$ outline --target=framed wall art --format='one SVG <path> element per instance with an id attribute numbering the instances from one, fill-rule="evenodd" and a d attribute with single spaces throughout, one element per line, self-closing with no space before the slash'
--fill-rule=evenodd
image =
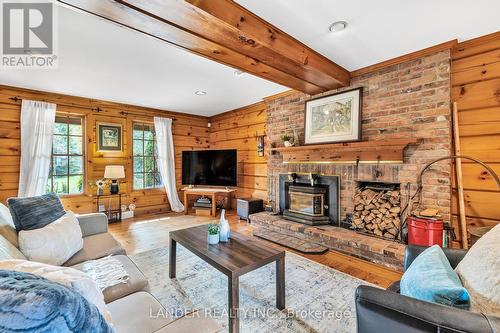
<path id="1" fill-rule="evenodd" d="M 337 143 L 359 141 L 361 140 L 361 121 L 362 95 L 363 87 L 353 89 L 317 98 L 306 101 L 305 120 L 305 144 Z"/>
<path id="2" fill-rule="evenodd" d="M 123 151 L 123 128 L 121 124 L 107 123 L 97 123 L 97 151 L 102 152 L 118 152 Z"/>

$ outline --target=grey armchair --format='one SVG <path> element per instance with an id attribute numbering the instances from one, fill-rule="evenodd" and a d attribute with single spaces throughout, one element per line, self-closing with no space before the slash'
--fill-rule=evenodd
<path id="1" fill-rule="evenodd" d="M 500 333 L 500 317 L 489 316 L 433 303 L 422 301 L 399 294 L 399 282 L 395 282 L 387 290 L 366 286 L 357 287 L 355 298 L 357 315 L 357 328 L 359 333 L 375 333 L 379 332 L 388 333 L 447 332 Z M 408 245 L 405 250 L 405 271 L 417 256 L 424 251 L 426 247 Z M 454 269 L 466 254 L 466 250 L 444 249 L 445 254 Z"/>

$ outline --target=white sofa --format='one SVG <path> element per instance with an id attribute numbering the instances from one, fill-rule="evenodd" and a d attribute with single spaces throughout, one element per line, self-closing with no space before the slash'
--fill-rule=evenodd
<path id="1" fill-rule="evenodd" d="M 122 263 L 129 276 L 128 282 L 104 289 L 104 298 L 113 319 L 113 327 L 117 333 L 157 332 L 162 333 L 209 333 L 218 332 L 222 329 L 216 322 L 200 313 L 189 315 L 176 319 L 166 316 L 167 312 L 158 301 L 148 291 L 148 282 L 145 276 L 128 256 L 122 246 L 108 231 L 108 221 L 106 215 L 99 213 L 78 216 L 79 221 L 83 236 L 83 248 L 62 265 L 80 269 L 85 261 L 112 255 Z M 18 251 L 18 241 L 17 232 L 13 226 L 0 219 L 0 260 L 13 259 L 21 259 L 22 254 Z"/>

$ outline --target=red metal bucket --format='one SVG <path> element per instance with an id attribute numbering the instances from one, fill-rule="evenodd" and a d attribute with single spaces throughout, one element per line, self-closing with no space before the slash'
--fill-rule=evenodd
<path id="1" fill-rule="evenodd" d="M 438 220 L 421 218 L 410 216 L 408 219 L 408 244 L 426 246 L 438 245 L 442 247 L 443 237 L 443 221 L 439 219 Z"/>

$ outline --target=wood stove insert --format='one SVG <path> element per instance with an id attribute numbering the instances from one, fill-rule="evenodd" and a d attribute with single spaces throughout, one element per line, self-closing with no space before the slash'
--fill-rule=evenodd
<path id="1" fill-rule="evenodd" d="M 283 216 L 287 219 L 297 222 L 300 222 L 312 225 L 330 224 L 330 220 L 326 213 L 329 207 L 326 205 L 327 195 L 327 188 L 316 186 L 295 186 L 291 185 L 288 192 L 289 198 L 289 208 L 283 212 Z"/>
<path id="2" fill-rule="evenodd" d="M 285 219 L 310 225 L 320 225 L 333 224 L 337 225 L 339 220 L 339 180 L 337 176 L 326 176 L 315 174 L 305 174 L 291 173 L 287 175 L 280 175 L 280 209 Z"/>

